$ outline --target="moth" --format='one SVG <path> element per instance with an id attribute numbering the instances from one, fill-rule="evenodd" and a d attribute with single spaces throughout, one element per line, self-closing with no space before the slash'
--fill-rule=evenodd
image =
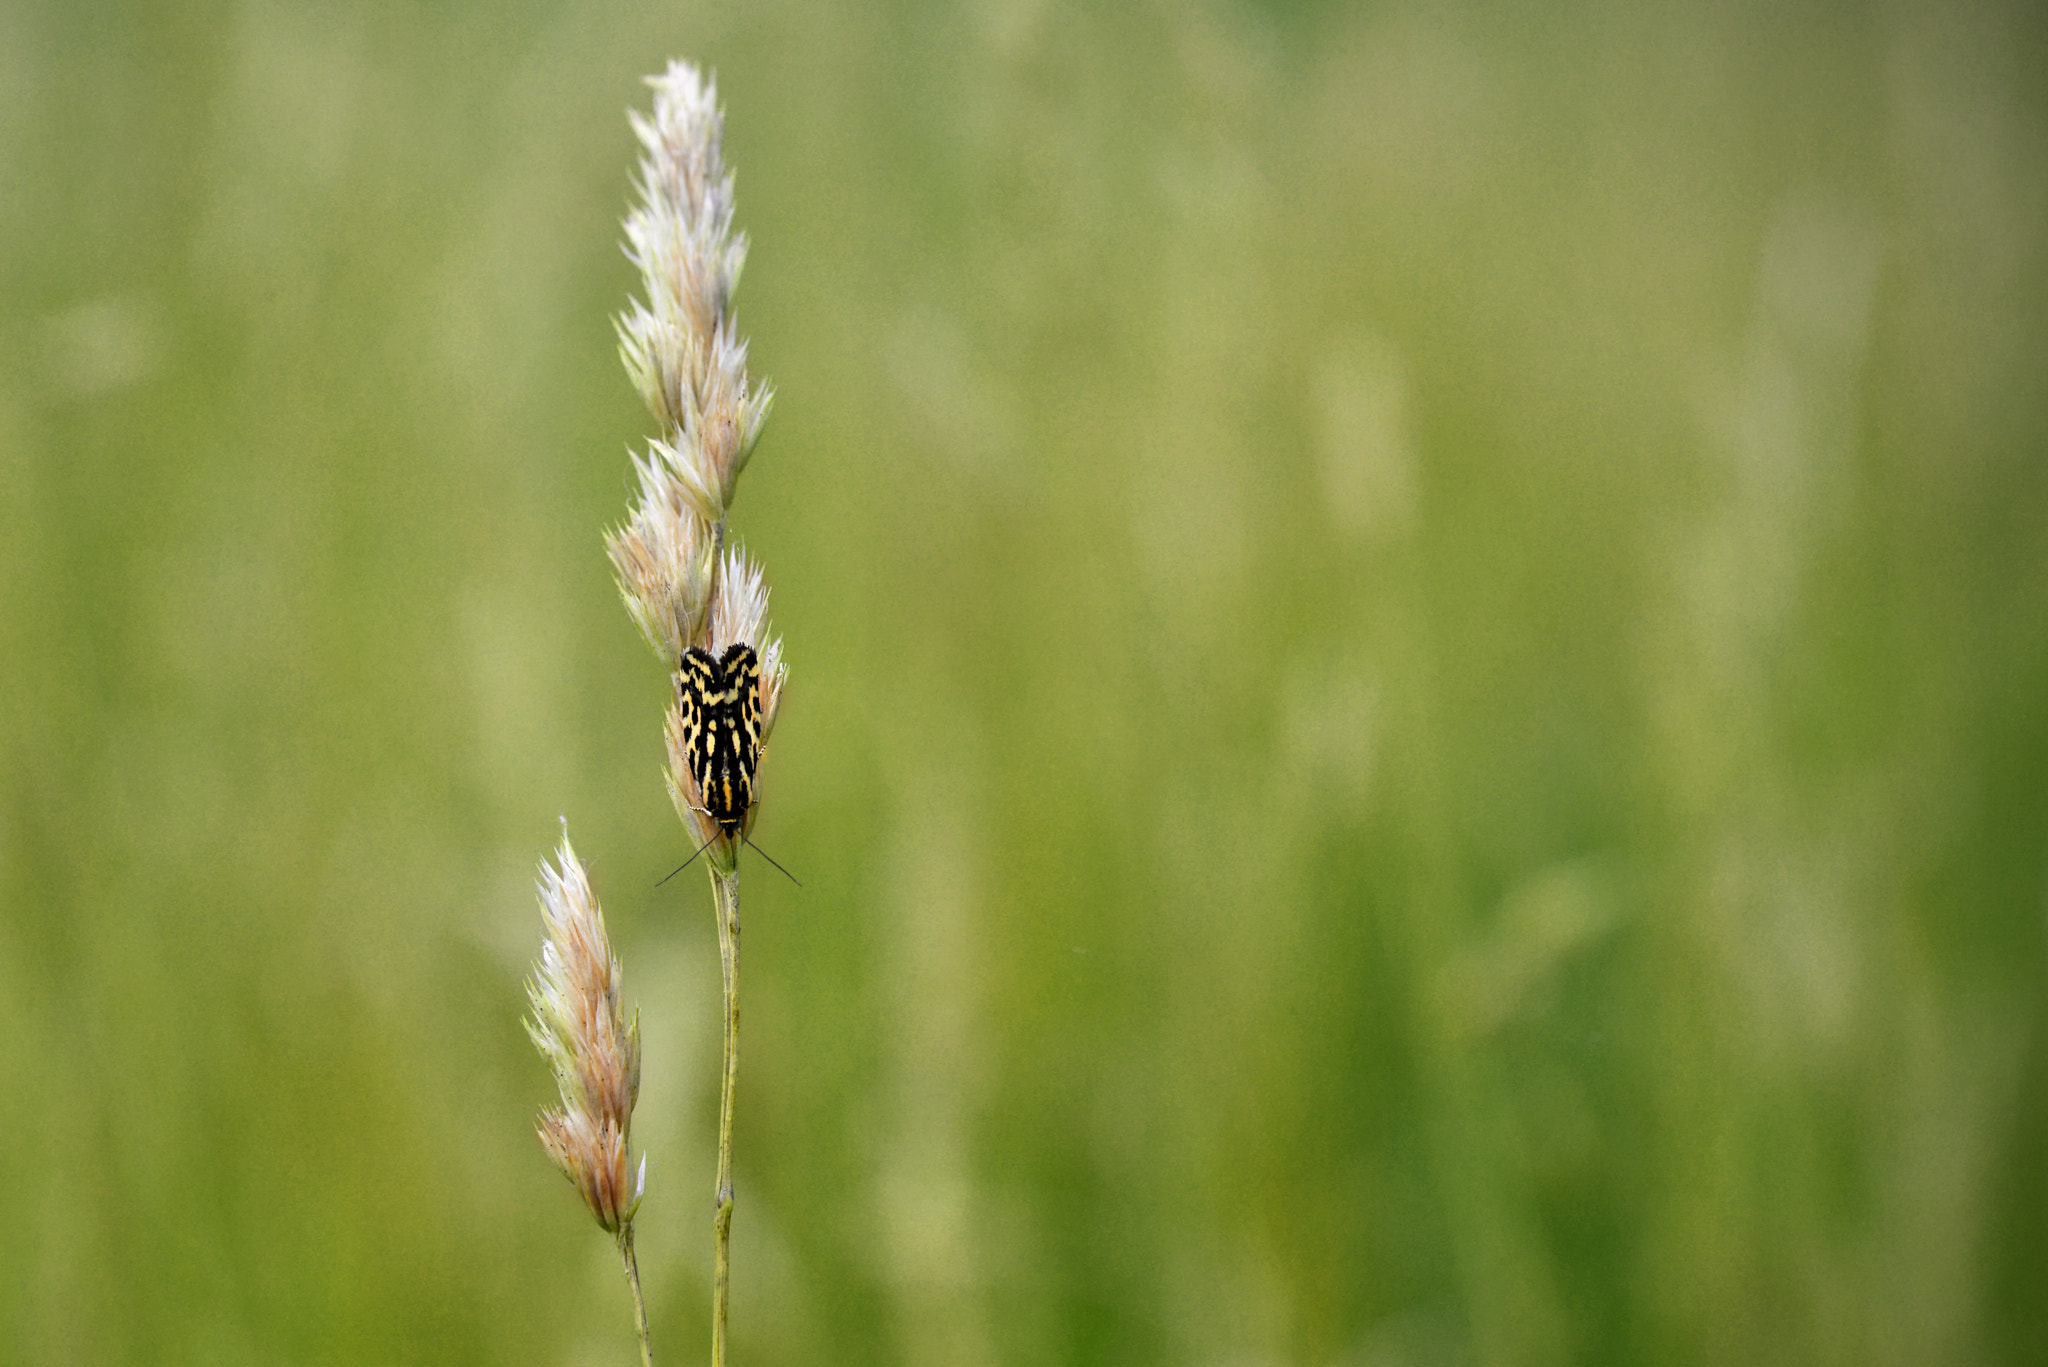
<path id="1" fill-rule="evenodd" d="M 687 765 L 698 784 L 708 814 L 728 840 L 739 837 L 753 799 L 755 774 L 759 758 L 759 665 L 755 652 L 746 644 L 734 643 L 717 659 L 700 647 L 690 647 L 681 658 L 678 681 Z"/>
<path id="2" fill-rule="evenodd" d="M 754 649 L 743 643 L 734 643 L 719 658 L 700 647 L 690 646 L 680 659 L 677 682 L 686 763 L 697 784 L 707 815 L 726 839 L 753 843 L 743 835 L 747 814 L 754 801 L 756 771 L 760 755 L 760 665 Z M 797 881 L 764 851 L 754 847 L 772 865 Z"/>

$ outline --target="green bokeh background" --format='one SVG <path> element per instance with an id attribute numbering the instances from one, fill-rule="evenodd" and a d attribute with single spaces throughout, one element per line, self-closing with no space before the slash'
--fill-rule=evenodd
<path id="1" fill-rule="evenodd" d="M 630 1363 L 634 1349 L 616 1258 L 531 1135 L 551 1085 L 519 1026 L 539 929 L 530 879 L 564 815 L 602 895 L 645 1030 L 643 1255 L 658 1362 L 707 1356 L 718 969 L 701 876 L 653 886 L 688 851 L 659 780 L 665 678 L 618 604 L 599 538 L 626 510 L 628 450 L 650 427 L 616 361 L 610 319 L 636 284 L 618 249 L 644 74 L 681 55 L 717 68 L 750 256 L 739 316 L 778 400 L 734 515 L 768 572 L 792 670 L 755 838 L 805 881 L 748 873 L 732 1332 L 739 1364 L 1960 1364 L 2048 1362 L 2048 30 L 2030 4 L 1132 5 L 69 4 L 0 7 L 0 1360 L 9 1363 Z"/>

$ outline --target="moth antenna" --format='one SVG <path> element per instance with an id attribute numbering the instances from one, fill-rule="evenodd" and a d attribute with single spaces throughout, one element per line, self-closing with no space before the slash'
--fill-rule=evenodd
<path id="1" fill-rule="evenodd" d="M 712 839 L 717 839 L 716 834 L 701 845 L 697 849 L 683 864 L 679 866 L 655 885 L 658 888 L 688 867 L 691 862 L 707 848 Z"/>
<path id="2" fill-rule="evenodd" d="M 758 853 L 774 867 L 785 874 L 793 884 L 799 888 L 803 886 L 800 881 L 795 879 L 793 875 L 770 856 L 749 838 L 743 837 L 744 843 Z"/>

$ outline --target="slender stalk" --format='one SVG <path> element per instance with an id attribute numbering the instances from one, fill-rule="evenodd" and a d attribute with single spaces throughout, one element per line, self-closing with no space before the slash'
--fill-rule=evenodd
<path id="1" fill-rule="evenodd" d="M 715 1218 L 715 1270 L 712 1367 L 725 1367 L 729 1269 L 729 1236 L 734 1206 L 732 1167 L 732 1133 L 738 1066 L 738 1039 L 739 1017 L 738 986 L 739 935 L 737 866 L 728 872 L 714 865 L 711 875 L 718 924 L 725 1016 Z"/>
<path id="2" fill-rule="evenodd" d="M 618 1236 L 618 1245 L 632 1294 L 642 1367 L 652 1367 L 651 1344 L 634 1247 L 631 1223 L 623 1225 Z"/>
<path id="3" fill-rule="evenodd" d="M 662 429 L 633 464 L 640 490 L 626 525 L 607 535 L 607 545 L 628 611 L 672 676 L 674 696 L 665 724 L 670 796 L 693 846 L 708 855 L 718 925 L 725 1017 L 715 1221 L 713 1367 L 725 1367 L 733 1189 L 732 1142 L 738 1063 L 738 839 L 751 821 L 759 791 L 756 770 L 771 737 L 786 673 L 780 642 L 767 623 L 768 591 L 761 568 L 729 535 L 728 517 L 737 479 L 752 456 L 772 394 L 746 374 L 747 345 L 730 306 L 748 244 L 733 228 L 733 180 L 722 156 L 723 117 L 713 82 L 689 63 L 673 62 L 655 78 L 652 115 L 630 117 L 643 151 L 636 181 L 639 202 L 624 221 L 627 255 L 641 270 L 645 294 L 616 319 L 623 363 Z M 716 705 L 730 713 L 707 716 L 708 698 L 690 694 L 688 659 L 700 650 L 716 661 L 742 645 L 751 652 L 744 676 Z M 714 738 L 724 724 L 746 728 L 746 744 L 736 750 Z M 743 770 L 720 769 L 716 818 L 707 791 L 715 766 L 736 759 Z M 739 685 L 756 691 L 742 702 Z"/>

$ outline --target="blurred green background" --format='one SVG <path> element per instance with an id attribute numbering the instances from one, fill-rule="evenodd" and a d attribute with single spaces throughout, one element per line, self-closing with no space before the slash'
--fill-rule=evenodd
<path id="1" fill-rule="evenodd" d="M 707 1356 L 718 970 L 702 877 L 653 886 L 688 851 L 659 780 L 665 678 L 618 604 L 599 536 L 626 512 L 628 449 L 651 429 L 616 360 L 610 319 L 636 284 L 618 248 L 645 74 L 682 55 L 717 69 L 750 257 L 739 317 L 779 403 L 740 492 L 735 524 L 767 567 L 792 669 L 756 837 L 805 887 L 754 863 L 747 883 L 733 1335 L 739 1364 L 1044 1364 L 2043 1363 L 2048 1339 L 2048 26 L 2028 4 L 1128 5 L 16 4 L 0 14 L 0 1352 L 5 1363 L 629 1363 L 635 1350 L 617 1260 L 530 1131 L 552 1086 L 519 1027 L 539 927 L 530 882 L 564 815 L 604 900 L 645 1031 L 643 1255 L 658 1362 Z"/>

